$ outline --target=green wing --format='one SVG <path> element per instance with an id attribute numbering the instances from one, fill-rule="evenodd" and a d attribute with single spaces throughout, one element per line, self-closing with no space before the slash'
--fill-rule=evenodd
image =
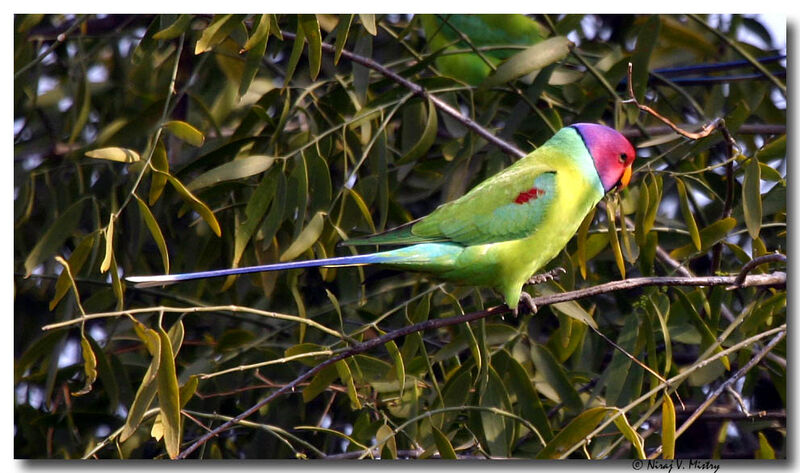
<path id="1" fill-rule="evenodd" d="M 558 194 L 555 184 L 556 170 L 536 161 L 523 160 L 480 184 L 460 198 L 441 206 L 427 216 L 387 232 L 360 239 L 346 241 L 346 245 L 373 244 L 410 244 L 434 242 L 454 242 L 465 246 L 499 242 L 523 238 L 533 233 L 552 206 Z"/>

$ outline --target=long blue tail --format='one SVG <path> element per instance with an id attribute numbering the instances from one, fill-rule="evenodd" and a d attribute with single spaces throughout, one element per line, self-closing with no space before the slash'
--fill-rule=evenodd
<path id="1" fill-rule="evenodd" d="M 291 262 L 265 265 L 187 273 L 166 275 L 146 276 L 133 276 L 124 278 L 130 282 L 135 283 L 135 287 L 141 288 L 167 285 L 189 280 L 200 279 L 267 271 L 271 271 L 324 266 L 328 267 L 361 265 L 387 262 L 396 258 L 378 253 L 370 254 Z"/>

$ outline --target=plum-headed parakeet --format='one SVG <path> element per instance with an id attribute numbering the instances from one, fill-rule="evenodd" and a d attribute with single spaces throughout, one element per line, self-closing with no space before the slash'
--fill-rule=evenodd
<path id="1" fill-rule="evenodd" d="M 266 271 L 323 266 L 331 267 L 376 264 L 398 269 L 427 273 L 437 278 L 463 285 L 492 287 L 501 293 L 510 308 L 517 309 L 523 286 L 535 272 L 544 266 L 564 248 L 590 210 L 612 189 L 625 187 L 630 179 L 635 152 L 629 141 L 615 130 L 602 125 L 581 123 L 563 128 L 543 145 L 512 165 L 478 185 L 460 198 L 442 205 L 427 216 L 386 232 L 345 242 L 350 245 L 402 245 L 398 248 L 369 254 L 171 275 L 131 277 L 126 279 L 140 286 L 155 286 L 193 279 Z"/>

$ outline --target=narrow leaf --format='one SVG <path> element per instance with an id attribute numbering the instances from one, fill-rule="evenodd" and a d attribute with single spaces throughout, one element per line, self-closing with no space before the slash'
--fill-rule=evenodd
<path id="1" fill-rule="evenodd" d="M 248 51 L 263 42 L 266 46 L 266 39 L 268 38 L 270 30 L 270 19 L 268 14 L 263 14 L 258 16 L 258 18 L 255 23 L 248 39 L 243 47 L 243 51 Z"/>
<path id="2" fill-rule="evenodd" d="M 540 459 L 559 459 L 561 455 L 584 440 L 600 423 L 608 413 L 614 409 L 603 407 L 594 407 L 586 410 L 576 417 L 553 438 L 537 456 Z"/>
<path id="3" fill-rule="evenodd" d="M 315 14 L 300 14 L 299 23 L 308 42 L 308 55 L 310 76 L 312 80 L 315 80 L 319 72 L 321 63 L 321 38 L 320 27 Z"/>
<path id="4" fill-rule="evenodd" d="M 457 459 L 456 453 L 450 441 L 444 433 L 436 427 L 432 425 L 432 432 L 437 449 L 441 458 L 444 459 L 453 460 Z"/>
<path id="5" fill-rule="evenodd" d="M 675 459 L 676 424 L 676 416 L 674 404 L 668 394 L 664 394 L 662 406 L 662 457 L 665 459 Z"/>
<path id="6" fill-rule="evenodd" d="M 100 268 L 101 273 L 105 273 L 109 269 L 111 265 L 111 261 L 113 254 L 113 241 L 115 221 L 114 214 L 111 214 L 109 218 L 109 222 L 104 232 L 105 244 L 105 249 L 104 258 L 102 261 Z"/>
<path id="7" fill-rule="evenodd" d="M 361 405 L 357 393 L 354 382 L 353 376 L 350 369 L 345 360 L 339 360 L 335 365 L 338 376 L 347 389 L 347 394 L 350 401 L 351 409 L 356 410 L 361 409 Z"/>
<path id="8" fill-rule="evenodd" d="M 736 225 L 736 218 L 729 217 L 715 222 L 700 230 L 701 246 L 701 252 L 708 251 L 715 244 L 725 238 L 728 234 Z M 675 259 L 681 260 L 695 253 L 696 251 L 693 243 L 677 248 L 670 252 L 670 256 Z"/>
<path id="9" fill-rule="evenodd" d="M 587 278 L 587 270 L 586 265 L 587 261 L 586 254 L 586 242 L 588 234 L 588 230 L 595 216 L 596 208 L 593 207 L 584 219 L 579 227 L 577 234 L 577 257 L 581 275 L 584 280 Z"/>
<path id="10" fill-rule="evenodd" d="M 197 42 L 194 53 L 199 54 L 208 51 L 223 41 L 228 35 L 237 25 L 245 15 L 236 15 L 228 14 L 226 15 L 216 15 L 211 23 L 204 30 Z"/>
<path id="11" fill-rule="evenodd" d="M 140 198 L 134 194 L 136 198 L 141 215 L 157 246 L 161 255 L 165 275 L 169 273 L 169 255 L 165 239 L 155 218 L 146 203 Z"/>
<path id="12" fill-rule="evenodd" d="M 64 297 L 71 286 L 71 281 L 69 277 L 70 272 L 74 277 L 81 270 L 94 244 L 95 233 L 90 233 L 83 238 L 72 253 L 67 261 L 70 271 L 62 271 L 56 282 L 54 296 L 48 305 L 51 311 L 55 308 L 60 300 Z"/>
<path id="13" fill-rule="evenodd" d="M 423 132 L 419 139 L 395 164 L 403 164 L 415 161 L 420 158 L 428 151 L 435 141 L 438 129 L 438 122 L 436 109 L 431 102 L 428 102 L 428 112 Z"/>
<path id="14" fill-rule="evenodd" d="M 167 182 L 167 176 L 169 173 L 169 163 L 165 147 L 162 139 L 159 139 L 154 150 L 150 163 L 152 167 L 161 172 L 153 172 L 152 175 L 148 198 L 148 201 L 151 206 L 155 204 L 159 198 Z"/>
<path id="15" fill-rule="evenodd" d="M 319 238 L 324 227 L 324 218 L 325 212 L 319 210 L 294 241 L 281 255 L 279 261 L 283 262 L 291 260 L 295 258 L 304 252 L 314 244 Z"/>
<path id="16" fill-rule="evenodd" d="M 610 202 L 612 201 L 607 198 L 606 203 L 609 242 L 622 278 L 625 279 L 625 263 L 619 241 L 616 229 L 616 206 Z"/>
<path id="17" fill-rule="evenodd" d="M 70 393 L 74 396 L 78 396 L 86 394 L 92 390 L 92 386 L 97 377 L 97 360 L 90 343 L 86 336 L 82 334 L 81 343 L 82 356 L 84 363 L 84 368 L 85 382 L 83 388 L 76 392 Z"/>
<path id="18" fill-rule="evenodd" d="M 536 369 L 542 375 L 544 379 L 558 395 L 560 399 L 568 409 L 574 412 L 580 412 L 583 408 L 583 403 L 568 377 L 562 365 L 556 361 L 556 360 L 546 347 L 533 343 L 530 350 L 531 358 Z"/>
<path id="19" fill-rule="evenodd" d="M 676 177 L 676 186 L 678 191 L 680 206 L 683 218 L 691 237 L 693 243 L 698 251 L 701 249 L 701 240 L 699 230 L 689 205 L 686 187 L 682 179 Z"/>
<path id="20" fill-rule="evenodd" d="M 364 28 L 373 36 L 377 36 L 377 30 L 375 18 L 375 14 L 359 14 L 359 17 Z"/>
<path id="21" fill-rule="evenodd" d="M 131 163 L 140 161 L 140 156 L 137 152 L 127 148 L 117 147 L 106 147 L 88 151 L 85 153 L 87 157 L 112 161 L 127 163 Z"/>
<path id="22" fill-rule="evenodd" d="M 217 236 L 221 236 L 221 228 L 214 214 L 207 205 L 196 197 L 176 178 L 170 175 L 167 175 L 168 182 L 172 185 L 185 201 L 188 204 L 203 218 Z"/>
<path id="23" fill-rule="evenodd" d="M 161 361 L 157 376 L 159 407 L 164 430 L 164 440 L 167 452 L 171 458 L 175 459 L 180 451 L 180 443 L 182 438 L 181 425 L 180 397 L 172 345 L 170 338 L 164 330 L 159 328 L 158 333 L 161 345 Z"/>
<path id="24" fill-rule="evenodd" d="M 631 444 L 637 456 L 637 458 L 642 460 L 646 459 L 646 454 L 644 450 L 643 439 L 631 426 L 626 417 L 624 412 L 620 412 L 621 414 L 614 418 L 614 423 L 622 434 Z"/>
<path id="25" fill-rule="evenodd" d="M 376 440 L 378 449 L 381 453 L 381 458 L 390 459 L 397 459 L 397 447 L 394 433 L 392 428 L 386 424 L 382 424 L 378 429 L 376 433 Z"/>
<path id="26" fill-rule="evenodd" d="M 395 374 L 400 385 L 400 396 L 402 396 L 405 386 L 405 365 L 399 349 L 394 341 L 390 341 L 385 344 L 385 346 L 394 364 Z"/>
<path id="27" fill-rule="evenodd" d="M 195 191 L 227 181 L 241 179 L 256 175 L 262 173 L 271 167 L 276 159 L 270 156 L 254 155 L 243 158 L 236 159 L 211 169 L 203 173 L 188 184 L 186 188 L 191 191 Z"/>
<path id="28" fill-rule="evenodd" d="M 153 35 L 153 39 L 160 40 L 167 40 L 176 38 L 185 32 L 188 28 L 194 15 L 186 14 L 182 14 L 169 26 L 159 31 Z"/>
<path id="29" fill-rule="evenodd" d="M 298 21 L 296 31 L 296 35 L 287 65 L 284 80 L 284 89 L 290 84 L 304 47 L 305 41 L 305 37 L 304 30 Z"/>
<path id="30" fill-rule="evenodd" d="M 482 83 L 480 87 L 491 87 L 503 84 L 541 69 L 565 58 L 569 52 L 572 43 L 564 36 L 555 36 L 539 42 L 512 56 L 507 60 L 499 65 L 496 71 L 492 74 Z"/>
<path id="31" fill-rule="evenodd" d="M 172 120 L 164 123 L 164 128 L 179 139 L 193 146 L 198 147 L 202 146 L 205 138 L 202 132 L 185 121 L 176 120 Z"/>
<path id="32" fill-rule="evenodd" d="M 759 165 L 759 161 L 755 158 L 751 158 L 745 167 L 742 189 L 742 198 L 745 222 L 750 236 L 754 239 L 758 238 L 762 221 L 762 210 L 761 191 L 760 187 L 761 183 L 761 170 Z"/>
<path id="33" fill-rule="evenodd" d="M 335 49 L 334 56 L 334 65 L 337 65 L 348 36 L 348 34 L 354 15 L 352 14 L 339 14 L 339 20 L 335 32 L 336 40 L 334 45 Z"/>

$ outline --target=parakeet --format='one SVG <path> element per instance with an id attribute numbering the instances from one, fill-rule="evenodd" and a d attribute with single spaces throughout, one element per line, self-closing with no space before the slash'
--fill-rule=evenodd
<path id="1" fill-rule="evenodd" d="M 499 48 L 482 51 L 484 58 L 473 52 L 469 44 L 462 40 L 459 32 L 464 34 L 475 48 L 516 45 L 529 46 L 541 41 L 546 35 L 545 29 L 533 19 L 521 14 L 445 14 L 439 15 L 425 14 L 420 16 L 430 51 L 434 52 L 446 47 L 445 54 L 440 55 L 435 62 L 437 67 L 442 74 L 461 80 L 473 86 L 479 85 L 490 73 L 491 69 L 484 59 L 489 60 L 494 66 L 520 50 L 513 48 Z M 468 50 L 457 54 L 448 54 L 455 50 Z"/>
<path id="2" fill-rule="evenodd" d="M 524 283 L 564 248 L 590 210 L 612 189 L 625 187 L 630 180 L 635 152 L 629 141 L 614 129 L 598 124 L 580 123 L 563 128 L 540 147 L 507 168 L 484 181 L 459 198 L 440 206 L 428 215 L 386 232 L 343 242 L 348 245 L 400 245 L 399 248 L 369 254 L 171 275 L 127 277 L 139 287 L 163 285 L 186 280 L 256 272 L 320 266 L 332 267 L 377 264 L 396 269 L 421 272 L 462 285 L 492 287 L 500 293 L 509 307 L 516 311 Z"/>

